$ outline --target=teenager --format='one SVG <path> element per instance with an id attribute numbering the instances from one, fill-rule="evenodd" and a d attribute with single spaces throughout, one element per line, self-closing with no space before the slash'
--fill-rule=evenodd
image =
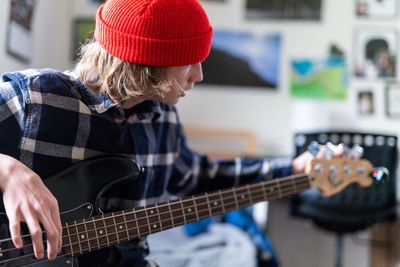
<path id="1" fill-rule="evenodd" d="M 275 162 L 262 159 L 210 160 L 187 147 L 184 133 L 174 106 L 195 84 L 203 80 L 201 63 L 209 54 L 213 31 L 206 14 L 197 0 L 109 0 L 97 10 L 94 40 L 82 47 L 80 60 L 73 71 L 62 72 L 52 69 L 34 69 L 2 74 L 0 87 L 0 186 L 13 242 L 17 248 L 21 248 L 20 222 L 26 223 L 33 241 L 35 257 L 42 258 L 46 252 L 49 259 L 54 259 L 61 248 L 62 234 L 58 202 L 42 181 L 79 161 L 96 155 L 116 153 L 133 157 L 144 169 L 144 173 L 129 190 L 137 204 L 143 205 L 168 199 L 171 195 L 180 196 L 302 172 L 312 157 L 308 152 L 294 160 L 292 166 L 278 166 Z M 138 240 L 128 245 L 108 248 L 94 254 L 90 253 L 80 258 L 80 266 L 152 266 L 145 260 L 148 250 L 145 240 Z M 44 249 L 41 225 L 46 232 L 47 240 L 47 253 Z"/>

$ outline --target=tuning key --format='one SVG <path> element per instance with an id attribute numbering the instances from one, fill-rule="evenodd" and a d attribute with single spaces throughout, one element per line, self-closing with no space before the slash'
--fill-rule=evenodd
<path id="1" fill-rule="evenodd" d="M 353 159 L 360 159 L 362 156 L 364 152 L 364 151 L 363 147 L 360 146 L 356 144 L 356 145 L 353 146 L 349 152 L 349 154 L 352 160 Z"/>
<path id="2" fill-rule="evenodd" d="M 325 158 L 329 160 L 332 159 L 334 153 L 335 148 L 333 144 L 329 142 L 327 142 L 325 147 L 324 154 Z"/>
<path id="3" fill-rule="evenodd" d="M 374 168 L 371 174 L 371 175 L 376 181 L 381 182 L 387 179 L 389 175 L 389 171 L 384 167 L 378 167 Z"/>
<path id="4" fill-rule="evenodd" d="M 308 145 L 307 150 L 314 156 L 316 156 L 318 153 L 320 149 L 320 145 L 317 141 L 313 141 Z"/>

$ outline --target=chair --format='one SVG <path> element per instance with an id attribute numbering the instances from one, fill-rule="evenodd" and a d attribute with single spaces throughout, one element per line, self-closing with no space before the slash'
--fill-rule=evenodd
<path id="1" fill-rule="evenodd" d="M 311 189 L 295 195 L 290 202 L 291 215 L 310 219 L 319 227 L 337 234 L 336 266 L 341 267 L 342 243 L 342 238 L 343 234 L 357 231 L 365 229 L 381 221 L 394 221 L 396 218 L 396 185 L 397 145 L 397 137 L 390 135 L 351 132 L 338 132 L 328 131 L 326 132 L 317 132 L 299 133 L 295 134 L 295 140 L 296 156 L 307 150 L 308 145 L 315 140 L 322 144 L 329 142 L 336 144 L 342 143 L 349 147 L 358 144 L 364 148 L 364 153 L 362 158 L 368 159 L 375 166 L 382 166 L 387 168 L 391 174 L 383 183 L 375 181 L 370 187 L 364 188 L 360 187 L 356 184 L 352 184 L 336 195 L 329 197 L 322 197 L 317 189 Z"/>

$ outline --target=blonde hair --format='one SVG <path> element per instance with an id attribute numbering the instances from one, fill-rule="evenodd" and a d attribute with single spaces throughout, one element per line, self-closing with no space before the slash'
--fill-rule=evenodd
<path id="1" fill-rule="evenodd" d="M 76 65 L 75 70 L 79 76 L 83 84 L 92 92 L 102 94 L 106 93 L 114 101 L 119 104 L 132 97 L 138 96 L 151 97 L 159 97 L 164 98 L 166 92 L 174 82 L 168 80 L 167 73 L 167 67 L 150 66 L 132 63 L 124 61 L 111 55 L 102 48 L 98 42 L 92 40 L 80 48 L 80 59 Z"/>

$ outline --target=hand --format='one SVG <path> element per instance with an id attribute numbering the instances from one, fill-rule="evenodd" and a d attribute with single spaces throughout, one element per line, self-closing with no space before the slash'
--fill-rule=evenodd
<path id="1" fill-rule="evenodd" d="M 325 152 L 326 146 L 322 145 L 317 155 L 313 156 L 310 152 L 307 151 L 303 153 L 297 157 L 292 161 L 292 173 L 294 174 L 303 173 L 306 171 L 307 167 L 311 165 L 311 160 L 315 158 L 324 158 L 324 154 Z M 334 146 L 333 149 L 333 153 L 332 157 L 335 158 L 341 157 L 345 154 L 345 150 L 340 146 Z"/>
<path id="2" fill-rule="evenodd" d="M 0 154 L 0 188 L 3 193 L 3 201 L 5 209 L 9 222 L 9 228 L 14 245 L 18 248 L 22 248 L 23 244 L 20 231 L 20 223 L 24 221 L 27 225 L 32 239 L 35 257 L 39 259 L 43 257 L 44 253 L 44 247 L 42 237 L 42 225 L 46 233 L 47 241 L 47 257 L 51 260 L 56 258 L 57 253 L 61 250 L 62 240 L 62 230 L 57 200 L 55 198 L 44 184 L 39 176 L 19 161 L 7 155 Z"/>

